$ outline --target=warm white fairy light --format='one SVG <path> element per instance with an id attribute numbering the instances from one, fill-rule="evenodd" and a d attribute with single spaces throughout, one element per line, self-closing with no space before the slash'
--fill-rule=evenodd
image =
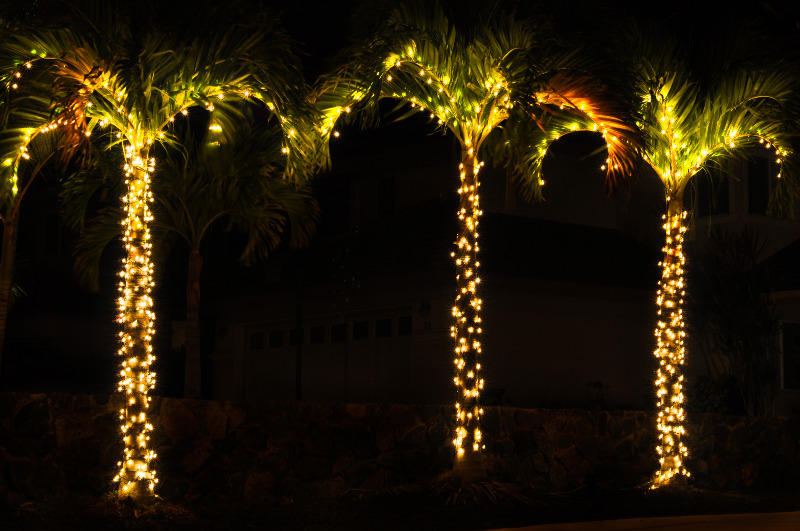
<path id="1" fill-rule="evenodd" d="M 456 265 L 457 290 L 452 313 L 454 323 L 451 327 L 451 335 L 455 344 L 454 353 L 455 376 L 454 380 L 458 393 L 456 405 L 456 424 L 454 442 L 457 463 L 467 455 L 479 452 L 483 446 L 481 440 L 480 421 L 483 411 L 480 405 L 480 394 L 485 382 L 481 376 L 481 341 L 482 327 L 480 314 L 482 301 L 478 295 L 480 280 L 478 273 L 479 265 L 478 227 L 481 214 L 479 199 L 479 183 L 478 174 L 483 163 L 478 162 L 471 147 L 467 156 L 460 166 L 460 186 L 458 190 L 460 200 L 458 237 L 456 242 L 457 250 L 450 253 Z"/>
<path id="2" fill-rule="evenodd" d="M 125 180 L 128 190 L 123 200 L 125 213 L 123 242 L 126 250 L 119 287 L 118 316 L 120 345 L 118 352 L 121 362 L 117 391 L 123 394 L 123 402 L 119 412 L 124 447 L 122 460 L 118 462 L 119 471 L 113 480 L 119 483 L 118 495 L 140 500 L 154 495 L 155 487 L 158 481 L 153 465 L 156 454 L 148 445 L 153 427 L 146 414 L 152 397 L 147 394 L 155 388 L 155 374 L 151 368 L 155 359 L 152 345 L 155 319 L 152 296 L 153 278 L 149 224 L 152 220 L 149 204 L 153 199 L 150 189 L 150 175 L 154 172 L 155 159 L 148 158 L 149 149 L 155 138 L 164 139 L 164 129 L 174 122 L 177 115 L 188 116 L 188 107 L 180 107 L 166 117 L 166 121 L 149 133 L 144 131 L 136 116 L 125 108 L 125 90 L 114 91 L 111 73 L 104 72 L 102 80 L 94 88 L 102 99 L 113 104 L 113 112 L 95 111 L 99 115 L 98 128 L 111 124 L 117 129 L 116 138 L 123 140 L 125 159 Z M 28 145 L 37 134 L 50 131 L 63 124 L 58 121 L 38 129 L 25 131 L 23 142 L 16 154 L 8 156 L 2 165 L 11 166 L 11 189 L 14 195 L 18 193 L 17 173 L 20 159 L 29 159 Z M 301 137 L 271 101 L 265 101 L 261 94 L 248 88 L 230 92 L 234 97 L 255 98 L 266 104 L 279 118 L 286 134 L 287 142 L 281 151 L 289 153 L 289 139 Z M 226 97 L 223 89 L 212 89 L 207 95 L 206 110 L 214 112 L 214 104 L 207 100 L 215 95 L 220 102 Z M 17 71 L 7 85 L 9 89 L 18 90 L 22 71 Z M 31 55 L 45 59 L 48 54 L 33 49 Z M 212 121 L 210 130 L 218 132 L 223 128 Z M 25 69 L 32 69 L 31 60 L 23 63 Z M 86 101 L 85 110 L 93 109 L 92 102 Z M 86 130 L 84 134 L 88 137 L 92 131 Z M 193 93 L 194 86 L 187 89 Z"/>
<path id="3" fill-rule="evenodd" d="M 483 141 L 501 123 L 508 118 L 514 105 L 510 86 L 499 71 L 491 71 L 475 87 L 486 87 L 480 94 L 462 91 L 452 86 L 449 74 L 441 74 L 421 58 L 413 45 L 399 53 L 389 55 L 383 63 L 383 70 L 374 74 L 382 83 L 380 96 L 403 100 L 415 111 L 423 112 L 438 125 L 451 131 L 461 145 L 459 231 L 455 244 L 457 249 L 452 253 L 457 273 L 457 285 L 451 333 L 454 343 L 454 382 L 457 392 L 455 408 L 456 425 L 453 440 L 456 453 L 454 470 L 465 475 L 481 474 L 480 453 L 484 446 L 480 423 L 483 411 L 480 405 L 480 397 L 484 384 L 481 359 L 482 349 L 481 342 L 482 326 L 480 313 L 482 304 L 479 294 L 478 228 L 480 215 L 478 173 L 484 163 L 478 161 L 478 152 Z M 571 95 L 569 101 L 548 93 L 542 96 L 557 100 L 554 105 L 567 106 L 576 117 L 575 123 L 559 134 L 590 129 L 601 132 L 608 146 L 611 160 L 610 168 L 619 169 L 617 154 L 622 144 L 608 132 L 610 128 L 594 117 L 590 100 Z M 360 86 L 344 104 L 324 110 L 324 122 L 320 128 L 323 138 L 339 137 L 335 127 L 337 119 L 359 101 L 368 92 Z M 540 155 L 544 156 L 550 144 L 561 136 L 554 131 L 547 131 L 551 138 L 546 139 Z M 537 176 L 536 183 L 543 187 L 545 181 Z"/>
<path id="4" fill-rule="evenodd" d="M 123 240 L 126 252 L 121 273 L 118 321 L 121 325 L 119 355 L 122 360 L 118 390 L 125 397 L 120 411 L 121 431 L 125 445 L 123 459 L 118 463 L 119 471 L 114 480 L 120 482 L 119 495 L 139 498 L 153 495 L 157 479 L 151 463 L 156 456 L 149 446 L 150 434 L 153 428 L 146 415 L 152 398 L 147 394 L 155 387 L 155 373 L 150 369 L 155 359 L 152 345 L 155 317 L 152 307 L 153 270 L 149 224 L 152 219 L 149 204 L 153 199 L 150 189 L 150 175 L 154 170 L 155 159 L 148 159 L 149 141 L 145 139 L 131 141 L 125 145 L 125 183 L 128 191 L 124 199 L 125 220 Z"/>
<path id="5" fill-rule="evenodd" d="M 665 217 L 666 244 L 663 249 L 662 274 L 657 294 L 658 320 L 655 333 L 657 345 L 655 352 L 659 364 L 656 379 L 658 417 L 657 421 L 658 439 L 657 451 L 661 467 L 654 480 L 654 487 L 670 481 L 676 475 L 690 476 L 684 465 L 688 452 L 681 438 L 686 434 L 683 424 L 685 418 L 682 368 L 685 360 L 683 298 L 685 294 L 684 277 L 685 258 L 682 251 L 684 237 L 686 212 L 677 212 Z"/>
<path id="6" fill-rule="evenodd" d="M 686 186 L 692 176 L 702 169 L 712 156 L 753 145 L 755 140 L 769 148 L 774 142 L 758 131 L 730 129 L 721 133 L 713 146 L 687 140 L 691 135 L 682 133 L 681 127 L 688 126 L 677 120 L 668 96 L 661 93 L 644 98 L 645 103 L 655 103 L 652 107 L 657 125 L 656 143 L 644 158 L 658 174 L 665 186 L 668 213 L 664 217 L 665 242 L 657 300 L 656 348 L 654 353 L 659 362 L 655 378 L 658 441 L 656 447 L 660 466 L 653 479 L 652 489 L 669 484 L 677 477 L 691 477 L 685 465 L 689 450 L 684 443 L 687 434 L 684 426 L 685 416 L 683 388 L 684 384 L 683 367 L 686 356 L 683 304 L 685 292 L 684 269 L 685 259 L 682 250 L 687 214 L 683 210 L 683 197 Z M 787 148 L 775 148 L 775 155 L 780 160 L 788 154 Z"/>

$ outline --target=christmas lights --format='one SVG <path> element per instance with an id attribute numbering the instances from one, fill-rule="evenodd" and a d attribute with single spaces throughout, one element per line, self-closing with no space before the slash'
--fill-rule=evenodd
<path id="1" fill-rule="evenodd" d="M 740 78 L 744 87 L 753 87 L 754 93 L 742 93 L 743 102 L 704 100 L 691 92 L 690 83 L 673 75 L 658 78 L 658 84 L 644 83 L 652 88 L 642 97 L 645 134 L 649 140 L 643 158 L 654 170 L 665 186 L 666 212 L 664 218 L 665 244 L 660 265 L 662 272 L 656 299 L 657 313 L 655 357 L 658 361 L 655 383 L 658 441 L 656 447 L 660 466 L 652 481 L 652 489 L 669 484 L 681 477 L 691 477 L 686 465 L 688 454 L 686 443 L 683 368 L 686 356 L 683 304 L 685 292 L 683 242 L 686 229 L 687 213 L 683 211 L 683 197 L 690 179 L 709 164 L 760 145 L 768 149 L 774 147 L 778 165 L 790 154 L 790 139 L 778 120 L 767 119 L 758 113 L 759 106 L 771 105 L 776 97 L 759 93 L 759 85 L 746 76 Z"/>
<path id="2" fill-rule="evenodd" d="M 685 294 L 684 271 L 685 258 L 682 251 L 685 227 L 686 212 L 677 211 L 665 216 L 666 245 L 663 249 L 662 274 L 657 295 L 658 319 L 655 335 L 657 346 L 655 353 L 659 363 L 656 379 L 658 418 L 657 422 L 658 440 L 657 450 L 661 467 L 654 480 L 655 486 L 669 481 L 676 475 L 690 476 L 683 463 L 688 453 L 682 441 L 685 431 L 683 426 L 684 414 L 683 376 L 681 370 L 685 360 L 683 298 Z"/>
<path id="3" fill-rule="evenodd" d="M 454 472 L 462 477 L 477 479 L 485 476 L 481 454 L 484 444 L 480 426 L 482 413 L 480 398 L 485 382 L 482 376 L 482 332 L 478 242 L 480 209 L 478 173 L 485 163 L 479 161 L 480 148 L 489 135 L 515 112 L 517 118 L 533 123 L 535 138 L 545 137 L 537 148 L 528 172 L 534 187 L 542 188 L 545 180 L 540 177 L 541 163 L 551 145 L 565 134 L 580 131 L 595 131 L 604 138 L 609 154 L 606 169 L 609 173 L 626 171 L 620 154 L 630 147 L 619 139 L 629 129 L 612 116 L 606 116 L 584 95 L 575 93 L 576 81 L 560 74 L 552 77 L 553 89 L 536 95 L 538 116 L 516 108 L 517 99 L 510 89 L 513 85 L 505 76 L 512 70 L 523 71 L 522 65 L 459 72 L 462 62 L 469 63 L 466 57 L 455 59 L 451 56 L 457 51 L 445 45 L 440 50 L 426 40 L 415 42 L 405 42 L 398 51 L 381 58 L 379 71 L 371 70 L 363 78 L 346 73 L 335 79 L 318 94 L 317 103 L 325 121 L 318 131 L 327 142 L 339 136 L 336 126 L 337 120 L 351 111 L 366 94 L 377 94 L 377 98 L 390 98 L 407 103 L 410 113 L 423 113 L 440 128 L 453 134 L 460 146 L 459 227 L 452 256 L 456 270 L 456 291 L 452 314 L 451 336 L 453 340 L 454 385 L 456 389 L 455 426 L 452 440 L 455 451 Z M 483 43 L 476 43 L 468 53 L 491 48 Z M 527 40 L 518 44 L 527 47 Z"/>
<path id="4" fill-rule="evenodd" d="M 155 387 L 155 373 L 150 369 L 155 359 L 152 345 L 155 317 L 152 307 L 153 271 L 149 224 L 152 219 L 149 206 L 153 199 L 150 189 L 150 176 L 154 170 L 155 159 L 148 158 L 150 140 L 141 136 L 125 145 L 125 183 L 128 191 L 124 199 L 125 218 L 123 240 L 126 252 L 121 273 L 118 321 L 121 325 L 119 355 L 121 362 L 120 378 L 117 389 L 124 397 L 120 411 L 121 431 L 125 445 L 123 460 L 118 462 L 119 472 L 114 480 L 120 482 L 119 495 L 140 498 L 153 495 L 157 479 L 151 464 L 156 455 L 149 446 L 150 434 L 153 428 L 146 415 L 151 399 L 148 393 Z"/>
<path id="5" fill-rule="evenodd" d="M 300 115 L 298 105 L 287 93 L 287 70 L 279 70 L 272 80 L 258 81 L 259 76 L 269 73 L 243 70 L 242 65 L 254 66 L 244 50 L 220 59 L 216 46 L 208 46 L 209 56 L 191 56 L 195 49 L 187 48 L 184 64 L 169 64 L 177 55 L 173 52 L 160 69 L 131 77 L 117 68 L 146 68 L 150 63 L 119 63 L 87 45 L 76 47 L 73 43 L 86 41 L 72 35 L 70 27 L 45 36 L 27 35 L 24 40 L 46 39 L 53 45 L 50 54 L 38 49 L 21 48 L 13 36 L 7 44 L 10 50 L 23 56 L 2 80 L 9 94 L 18 94 L 23 106 L 45 102 L 41 116 L 56 116 L 55 122 L 19 134 L 18 151 L 0 156 L 8 189 L 12 196 L 23 195 L 25 189 L 17 183 L 17 170 L 20 160 L 29 159 L 28 146 L 36 135 L 63 125 L 67 131 L 66 139 L 78 141 L 91 135 L 95 129 L 109 126 L 110 147 L 123 146 L 126 193 L 122 199 L 125 215 L 122 232 L 126 255 L 120 273 L 118 309 L 120 367 L 117 389 L 121 396 L 120 426 L 124 447 L 115 481 L 119 482 L 118 495 L 140 500 L 153 496 L 156 486 L 155 453 L 149 445 L 153 426 L 147 414 L 155 382 L 153 342 L 155 326 L 152 295 L 153 283 L 152 245 L 149 226 L 152 221 L 149 204 L 153 199 L 150 189 L 150 180 L 155 167 L 152 148 L 155 142 L 175 142 L 169 131 L 178 118 L 188 117 L 191 108 L 200 107 L 213 115 L 208 128 L 219 134 L 235 125 L 231 118 L 240 114 L 214 111 L 229 102 L 256 101 L 263 103 L 279 121 L 284 133 L 283 153 L 287 154 L 287 178 L 298 178 L 319 164 L 310 129 L 304 122 L 293 122 L 287 115 Z M 24 73 L 32 69 L 41 76 L 34 87 L 36 98 L 27 98 Z M 220 62 L 240 63 L 236 68 L 218 70 Z M 24 107 L 21 116 L 28 121 L 36 114 Z M 275 92 L 268 100 L 266 87 L 274 81 Z M 254 41 L 249 37 L 237 49 L 252 47 Z M 196 72 L 185 71 L 186 64 L 198 67 Z M 229 42 L 226 36 L 219 44 L 223 46 Z"/>
<path id="6" fill-rule="evenodd" d="M 454 383 L 459 392 L 456 404 L 456 425 L 454 443 L 456 451 L 455 470 L 459 469 L 472 459 L 476 459 L 483 446 L 480 428 L 480 419 L 483 412 L 478 401 L 485 382 L 481 376 L 481 341 L 482 327 L 480 313 L 482 302 L 478 294 L 480 279 L 478 275 L 479 264 L 478 228 L 481 212 L 479 202 L 479 184 L 478 173 L 484 163 L 478 163 L 471 148 L 460 166 L 460 186 L 458 190 L 460 199 L 459 218 L 459 232 L 455 244 L 458 249 L 450 254 L 456 265 L 457 292 L 452 313 L 454 323 L 451 327 L 451 335 L 455 344 L 455 373 Z"/>

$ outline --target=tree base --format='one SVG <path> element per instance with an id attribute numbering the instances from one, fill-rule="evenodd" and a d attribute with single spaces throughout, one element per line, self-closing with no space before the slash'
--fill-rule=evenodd
<path id="1" fill-rule="evenodd" d="M 462 480 L 469 481 L 485 481 L 488 477 L 484 465 L 481 452 L 469 452 L 460 457 L 456 455 L 453 468 L 453 476 Z"/>

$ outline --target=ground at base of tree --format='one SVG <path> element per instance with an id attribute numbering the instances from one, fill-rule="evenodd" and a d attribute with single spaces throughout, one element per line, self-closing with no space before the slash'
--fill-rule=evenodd
<path id="1" fill-rule="evenodd" d="M 718 492 L 686 487 L 591 493 L 584 490 L 567 493 L 539 493 L 514 485 L 491 483 L 467 486 L 451 484 L 407 486 L 379 492 L 351 491 L 339 498 L 296 501 L 285 500 L 282 504 L 261 507 L 245 506 L 235 501 L 219 501 L 187 505 L 161 500 L 151 507 L 138 507 L 110 496 L 69 496 L 44 502 L 26 502 L 20 505 L 0 507 L 0 529 L 129 530 L 234 530 L 244 529 L 287 530 L 446 530 L 481 530 L 552 523 L 646 517 L 796 511 L 800 510 L 800 492 Z"/>

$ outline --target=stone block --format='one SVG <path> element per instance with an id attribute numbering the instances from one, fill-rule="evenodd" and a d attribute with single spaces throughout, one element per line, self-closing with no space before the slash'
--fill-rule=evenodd
<path id="1" fill-rule="evenodd" d="M 330 465 L 327 459 L 311 456 L 304 456 L 295 461 L 293 469 L 294 473 L 298 478 L 308 480 L 322 478 L 330 473 Z"/>
<path id="2" fill-rule="evenodd" d="M 365 420 L 368 415 L 367 404 L 346 404 L 346 411 L 349 417 L 354 420 Z"/>
<path id="3" fill-rule="evenodd" d="M 348 484 L 352 487 L 359 487 L 365 482 L 367 478 L 374 474 L 380 467 L 377 459 L 371 459 L 369 460 L 356 462 L 345 471 L 345 478 Z"/>
<path id="4" fill-rule="evenodd" d="M 611 460 L 616 463 L 629 462 L 633 461 L 636 455 L 635 448 L 633 442 L 633 434 L 625 436 L 617 442 L 611 456 Z"/>
<path id="5" fill-rule="evenodd" d="M 427 405 L 422 407 L 419 414 L 423 423 L 430 426 L 442 422 L 450 413 L 444 413 L 443 406 L 437 406 Z"/>
<path id="6" fill-rule="evenodd" d="M 16 396 L 12 393 L 0 393 L 0 419 L 12 419 L 17 404 L 17 400 Z"/>
<path id="7" fill-rule="evenodd" d="M 551 486 L 558 491 L 566 488 L 569 486 L 567 472 L 563 465 L 557 461 L 554 461 L 551 465 L 548 473 Z"/>
<path id="8" fill-rule="evenodd" d="M 367 426 L 360 426 L 355 431 L 353 435 L 351 446 L 354 455 L 358 458 L 370 458 L 378 455 L 378 450 L 375 436 Z"/>
<path id="9" fill-rule="evenodd" d="M 332 465 L 332 474 L 337 476 L 341 474 L 347 470 L 355 461 L 355 457 L 352 451 L 339 451 L 335 457 L 335 459 Z"/>
<path id="10" fill-rule="evenodd" d="M 400 452 L 396 450 L 392 451 L 383 453 L 378 457 L 378 461 L 381 467 L 399 472 L 403 469 L 403 465 L 402 456 Z"/>
<path id="11" fill-rule="evenodd" d="M 268 423 L 263 421 L 255 422 L 251 420 L 246 423 L 241 425 L 239 429 L 245 429 L 250 430 L 250 435 L 256 435 L 256 431 L 251 428 L 255 427 L 261 429 L 265 439 L 251 439 L 247 444 L 256 447 L 264 447 L 267 443 L 266 437 L 268 434 L 269 442 L 274 445 L 289 445 L 295 443 L 302 434 L 290 421 L 288 415 L 283 413 L 277 413 L 269 419 Z"/>
<path id="12" fill-rule="evenodd" d="M 201 468 L 213 454 L 213 449 L 210 438 L 206 435 L 205 436 L 194 441 L 190 450 L 186 452 L 182 462 L 184 469 L 190 474 Z"/>
<path id="13" fill-rule="evenodd" d="M 514 419 L 515 429 L 525 428 L 528 429 L 532 429 L 540 426 L 543 424 L 541 415 L 539 415 L 538 411 L 522 409 L 516 409 L 514 413 Z"/>
<path id="14" fill-rule="evenodd" d="M 397 425 L 383 420 L 377 427 L 375 431 L 375 440 L 379 452 L 386 452 L 394 448 L 397 442 Z"/>
<path id="15" fill-rule="evenodd" d="M 326 419 L 314 419 L 309 422 L 301 436 L 303 437 L 303 446 L 304 452 L 313 455 L 326 457 L 334 455 L 334 445 L 332 433 Z"/>
<path id="16" fill-rule="evenodd" d="M 592 462 L 596 462 L 599 460 L 600 448 L 600 441 L 604 438 L 597 436 L 593 437 L 581 437 L 576 439 L 576 445 L 579 452 L 583 457 Z"/>
<path id="17" fill-rule="evenodd" d="M 14 435 L 11 430 L 8 422 L 2 421 L 0 419 L 0 446 L 5 446 L 9 444 L 12 440 Z"/>
<path id="18" fill-rule="evenodd" d="M 382 406 L 382 412 L 385 421 L 397 427 L 414 425 L 417 421 L 415 408 L 412 406 L 396 404 L 392 404 L 387 406 Z"/>
<path id="19" fill-rule="evenodd" d="M 164 399 L 162 405 L 158 428 L 163 435 L 168 439 L 171 444 L 176 446 L 180 445 L 194 437 L 200 427 L 199 423 L 193 412 L 187 405 L 186 401 L 175 399 Z"/>
<path id="20" fill-rule="evenodd" d="M 254 423 L 241 424 L 237 429 L 237 438 L 244 447 L 251 448 L 263 448 L 267 447 L 268 434 L 266 429 L 263 425 Z M 277 444 L 284 442 L 282 436 Z M 270 436 L 273 434 L 270 431 Z"/>
<path id="21" fill-rule="evenodd" d="M 347 484 L 343 478 L 339 477 L 334 477 L 317 482 L 312 485 L 311 488 L 312 495 L 316 498 L 337 498 L 342 496 L 348 489 Z"/>
<path id="22" fill-rule="evenodd" d="M 544 454 L 537 452 L 531 458 L 535 471 L 541 474 L 549 474 L 550 466 L 548 461 Z"/>
<path id="23" fill-rule="evenodd" d="M 495 439 L 495 440 L 508 435 L 503 433 L 501 419 L 499 409 L 498 407 L 488 407 L 484 409 L 484 414 L 481 419 L 481 425 L 482 431 L 487 438 Z"/>
<path id="24" fill-rule="evenodd" d="M 378 470 L 366 478 L 359 486 L 360 489 L 367 490 L 376 490 L 384 488 L 385 484 L 385 472 L 382 470 Z"/>
<path id="25" fill-rule="evenodd" d="M 226 402 L 222 407 L 222 409 L 226 416 L 227 420 L 227 426 L 229 430 L 234 430 L 246 420 L 245 412 L 239 407 Z"/>
<path id="26" fill-rule="evenodd" d="M 275 447 L 258 454 L 256 461 L 260 469 L 276 474 L 281 474 L 288 469 L 291 457 L 289 452 L 285 448 Z"/>
<path id="27" fill-rule="evenodd" d="M 244 503 L 255 505 L 272 505 L 276 503 L 276 480 L 274 474 L 266 472 L 248 474 L 245 478 L 242 495 Z"/>
<path id="28" fill-rule="evenodd" d="M 63 492 L 66 486 L 52 457 L 48 456 L 38 462 L 28 459 L 9 459 L 7 468 L 8 478 L 13 489 L 37 501 L 42 501 Z"/>
<path id="29" fill-rule="evenodd" d="M 13 418 L 13 431 L 18 436 L 24 436 L 41 437 L 51 433 L 51 409 L 46 398 L 42 398 L 31 400 L 20 407 L 17 411 Z"/>
<path id="30" fill-rule="evenodd" d="M 55 419 L 55 430 L 56 444 L 58 448 L 63 448 L 69 445 L 74 441 L 89 438 L 94 432 L 91 419 L 86 415 L 70 415 Z"/>
<path id="31" fill-rule="evenodd" d="M 427 436 L 427 426 L 423 423 L 418 423 L 405 430 L 399 438 L 398 443 L 402 445 L 411 446 L 420 446 L 424 444 Z"/>
<path id="32" fill-rule="evenodd" d="M 526 457 L 538 451 L 538 447 L 536 440 L 534 429 L 518 428 L 512 436 L 514 441 L 514 453 L 520 457 Z"/>
<path id="33" fill-rule="evenodd" d="M 212 440 L 223 440 L 227 434 L 228 418 L 223 409 L 218 403 L 208 401 L 203 403 L 202 407 L 198 408 L 199 417 L 202 421 L 205 431 Z"/>
<path id="34" fill-rule="evenodd" d="M 493 454 L 499 457 L 509 457 L 514 454 L 515 444 L 514 440 L 510 437 L 492 441 L 491 444 L 487 444 L 487 449 Z"/>
<path id="35" fill-rule="evenodd" d="M 427 432 L 427 436 L 429 444 L 436 446 L 449 443 L 452 440 L 454 431 L 455 424 L 450 425 L 442 420 L 435 424 L 428 424 Z"/>
<path id="36" fill-rule="evenodd" d="M 90 413 L 95 407 L 95 402 L 92 395 L 82 394 L 73 396 L 72 406 L 72 410 L 76 413 Z"/>
<path id="37" fill-rule="evenodd" d="M 402 471 L 410 480 L 417 480 L 427 475 L 431 462 L 430 455 L 428 451 L 418 448 L 402 451 Z"/>
<path id="38" fill-rule="evenodd" d="M 752 461 L 743 465 L 741 471 L 741 481 L 743 486 L 747 488 L 751 488 L 755 485 L 759 478 L 760 467 L 758 461 Z"/>
<path id="39" fill-rule="evenodd" d="M 310 491 L 309 487 L 305 482 L 293 477 L 288 477 L 283 479 L 280 483 L 278 491 L 280 498 L 293 502 L 303 501 L 309 499 L 310 495 Z"/>

